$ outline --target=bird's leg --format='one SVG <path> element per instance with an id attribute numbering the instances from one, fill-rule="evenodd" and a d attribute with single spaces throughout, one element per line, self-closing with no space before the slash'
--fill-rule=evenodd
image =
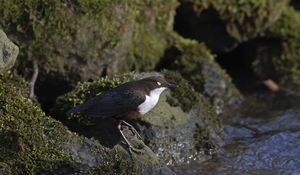
<path id="1" fill-rule="evenodd" d="M 134 148 L 130 143 L 123 132 L 121 126 L 122 120 L 121 120 L 118 125 L 118 129 L 120 132 L 122 136 L 126 143 L 129 147 L 130 153 L 132 149 L 134 151 L 137 152 L 144 152 L 142 150 Z"/>
<path id="2" fill-rule="evenodd" d="M 121 123 L 123 123 L 130 128 L 131 131 L 135 134 L 136 134 L 139 139 L 142 140 L 141 136 L 140 135 L 132 125 L 128 123 L 123 120 L 121 120 Z"/>

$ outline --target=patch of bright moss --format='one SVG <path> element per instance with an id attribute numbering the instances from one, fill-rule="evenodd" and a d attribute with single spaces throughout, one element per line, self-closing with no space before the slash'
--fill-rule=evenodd
<path id="1" fill-rule="evenodd" d="M 214 57 L 210 52 L 208 48 L 205 45 L 194 40 L 185 39 L 176 34 L 173 34 L 172 37 L 170 46 L 171 45 L 180 51 L 181 53 L 176 59 L 171 68 L 174 70 L 179 70 L 182 75 L 189 80 L 191 84 L 195 87 L 195 89 L 199 91 L 203 91 L 204 78 L 202 74 L 198 72 L 201 72 L 200 67 L 208 62 L 213 62 L 211 61 L 215 58 Z"/>
<path id="2" fill-rule="evenodd" d="M 158 62 L 168 44 L 166 40 L 168 33 L 172 31 L 173 25 L 173 20 L 178 2 L 174 0 L 170 1 L 157 0 L 153 1 L 145 2 L 137 1 L 135 2 L 137 6 L 133 8 L 130 12 L 136 16 L 133 19 L 135 24 L 135 28 L 132 34 L 132 45 L 131 49 L 128 54 L 128 60 L 125 60 L 119 64 L 122 70 L 137 70 L 148 71 L 154 68 Z"/>
<path id="3" fill-rule="evenodd" d="M 168 103 L 174 106 L 178 106 L 179 105 L 183 110 L 183 111 L 187 112 L 204 97 L 202 96 L 197 92 L 194 89 L 189 83 L 189 82 L 182 77 L 180 73 L 173 71 L 166 71 L 165 74 L 166 79 L 170 82 L 175 82 L 176 84 L 179 88 L 177 88 L 171 91 L 171 95 L 169 97 L 168 95 L 167 101 Z"/>
<path id="4" fill-rule="evenodd" d="M 59 148 L 59 144 L 64 140 L 67 140 L 67 135 L 63 134 L 57 135 L 59 133 L 65 133 L 66 129 L 59 122 L 55 123 L 52 119 L 46 117 L 42 110 L 29 99 L 22 96 L 22 90 L 25 86 L 24 80 L 23 80 L 11 73 L 0 74 L 0 133 L 1 137 L 0 144 L 0 172 L 12 172 L 15 174 L 49 174 L 54 172 L 59 169 L 70 167 L 72 167 L 73 162 L 71 160 L 69 155 L 63 150 Z M 53 137 L 49 138 L 52 134 Z"/>
<path id="5" fill-rule="evenodd" d="M 277 21 L 269 28 L 267 33 L 267 37 L 276 38 L 284 40 L 289 39 L 299 39 L 300 37 L 300 29 L 299 31 L 300 25 L 300 13 L 297 11 L 292 7 L 286 7 L 282 13 L 278 21 Z"/>

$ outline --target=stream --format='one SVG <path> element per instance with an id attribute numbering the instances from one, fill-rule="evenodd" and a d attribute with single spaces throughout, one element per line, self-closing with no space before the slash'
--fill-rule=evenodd
<path id="1" fill-rule="evenodd" d="M 224 118 L 225 143 L 222 149 L 221 154 L 208 161 L 197 164 L 191 164 L 187 166 L 174 168 L 178 175 L 300 175 L 300 109 L 299 105 L 300 99 L 299 97 L 283 95 L 270 95 L 268 96 L 257 96 L 249 100 L 243 109 L 238 113 Z"/>

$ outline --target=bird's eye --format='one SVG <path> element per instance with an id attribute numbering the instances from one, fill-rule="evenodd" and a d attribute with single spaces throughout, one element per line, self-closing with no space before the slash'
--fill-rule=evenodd
<path id="1" fill-rule="evenodd" d="M 159 82 L 156 83 L 160 86 L 162 84 Z"/>

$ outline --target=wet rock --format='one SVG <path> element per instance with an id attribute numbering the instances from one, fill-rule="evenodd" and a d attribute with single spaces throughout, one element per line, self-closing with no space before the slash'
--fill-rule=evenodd
<path id="1" fill-rule="evenodd" d="M 4 72 L 11 68 L 14 64 L 16 59 L 19 52 L 19 48 L 11 41 L 7 38 L 6 34 L 1 30 L 0 31 L 0 73 Z"/>
<path id="2" fill-rule="evenodd" d="M 226 151 L 227 151 L 221 161 L 225 161 L 221 164 L 226 167 L 227 171 L 238 173 L 248 172 L 251 173 L 257 172 L 266 173 L 271 172 L 271 174 L 297 174 L 299 169 L 300 163 L 298 145 L 300 142 L 299 138 L 300 134 L 299 129 L 300 125 L 299 114 L 299 109 L 290 109 L 283 112 L 280 115 L 266 119 L 260 118 L 250 117 L 246 120 L 241 120 L 242 125 L 232 125 L 225 128 L 232 128 L 227 130 L 231 141 L 225 147 Z M 235 129 L 240 135 L 237 139 L 236 134 L 231 135 Z M 226 174 L 225 171 L 220 173 Z"/>
<path id="3" fill-rule="evenodd" d="M 174 74 L 166 75 L 170 82 L 176 82 L 181 88 L 170 94 L 166 93 L 161 96 L 159 103 L 154 109 L 139 120 L 132 123 L 141 133 L 144 141 L 160 159 L 171 165 L 189 163 L 195 161 L 202 161 L 209 158 L 213 153 L 218 153 L 222 140 L 222 125 L 209 102 L 206 98 L 199 93 L 193 90 L 192 86 L 178 74 L 175 76 Z M 154 75 L 153 74 L 133 75 L 125 75 L 111 78 L 105 77 L 93 82 L 86 82 L 78 85 L 74 90 L 67 94 L 58 98 L 55 106 L 52 110 L 54 115 L 61 118 L 71 129 L 86 135 L 92 136 L 99 140 L 107 146 L 111 148 L 120 143 L 115 140 L 116 136 L 120 137 L 116 128 L 116 123 L 107 119 L 98 119 L 88 118 L 87 116 L 75 115 L 68 119 L 65 116 L 65 111 L 70 108 L 83 102 L 92 97 L 101 93 L 101 91 L 114 87 L 120 84 L 142 76 Z"/>
<path id="4" fill-rule="evenodd" d="M 299 114 L 300 110 L 290 109 L 285 111 L 281 114 L 275 117 L 276 118 L 271 117 L 267 119 L 263 119 L 257 118 L 258 119 L 249 118 L 239 122 L 242 122 L 242 125 L 247 126 L 253 130 L 255 130 L 256 134 L 264 134 L 289 130 L 297 130 L 300 126 Z"/>
<path id="5" fill-rule="evenodd" d="M 299 156 L 300 154 L 299 148 L 300 138 L 299 97 L 277 93 L 271 93 L 267 95 L 264 93 L 257 97 L 257 95 L 246 100 L 254 100 L 251 98 L 258 98 L 255 102 L 256 107 L 247 106 L 248 111 L 240 111 L 241 113 L 232 116 L 224 121 L 225 138 L 225 142 L 226 142 L 220 155 L 208 161 L 198 164 L 187 165 L 174 169 L 179 175 L 190 174 L 204 174 L 209 171 L 211 174 L 220 175 L 243 174 L 270 174 L 274 175 L 291 174 L 299 174 L 300 160 Z M 264 110 L 256 108 L 265 104 Z"/>
<path id="6" fill-rule="evenodd" d="M 255 132 L 252 130 L 248 128 L 241 126 L 237 126 L 225 125 L 224 128 L 225 136 L 225 140 L 228 142 L 232 142 L 232 139 L 239 139 L 250 138 L 254 136 Z"/>
<path id="7" fill-rule="evenodd" d="M 288 3 L 288 0 L 282 0 L 276 1 L 271 0 L 249 1 L 240 1 L 236 0 L 232 1 L 223 1 L 213 0 L 211 1 L 181 0 L 181 4 L 177 10 L 175 29 L 177 31 L 185 37 L 191 38 L 203 42 L 211 49 L 215 52 L 226 52 L 230 51 L 243 42 L 247 41 L 256 37 L 259 33 L 264 31 L 278 19 L 281 13 Z"/>

